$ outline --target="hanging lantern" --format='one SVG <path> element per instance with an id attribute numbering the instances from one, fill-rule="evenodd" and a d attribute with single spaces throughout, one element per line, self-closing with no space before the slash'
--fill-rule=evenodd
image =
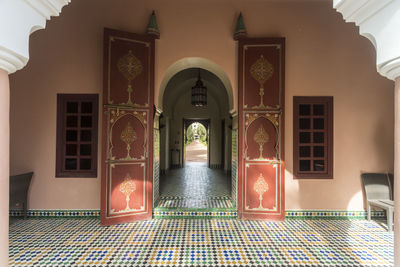
<path id="1" fill-rule="evenodd" d="M 203 85 L 203 82 L 201 81 L 200 72 L 200 68 L 199 70 L 198 79 L 195 85 L 195 86 L 192 87 L 192 91 L 191 100 L 192 105 L 197 106 L 206 106 L 207 104 L 207 87 Z"/>

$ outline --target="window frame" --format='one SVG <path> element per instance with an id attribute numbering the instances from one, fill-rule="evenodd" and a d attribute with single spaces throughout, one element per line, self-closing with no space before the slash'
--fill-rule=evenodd
<path id="1" fill-rule="evenodd" d="M 333 96 L 294 96 L 293 99 L 293 174 L 295 179 L 333 179 L 333 104 Z M 310 157 L 304 157 L 300 157 L 300 132 L 302 132 L 299 123 L 302 117 L 308 118 L 309 116 L 311 125 L 309 130 L 302 130 L 305 132 L 309 132 L 313 134 L 315 132 L 324 132 L 324 156 L 323 158 L 325 166 L 325 171 L 314 171 L 310 169 L 310 171 L 300 171 L 300 162 L 301 158 L 305 158 L 310 160 L 310 168 L 313 168 L 313 163 L 314 159 L 321 160 L 322 157 L 313 157 L 313 150 L 314 144 L 313 135 L 310 139 L 309 148 L 310 146 Z M 319 115 L 320 116 L 313 115 L 312 108 L 310 111 L 310 115 L 301 116 L 299 110 L 301 105 L 308 105 L 312 106 L 315 104 L 321 104 L 325 105 L 325 111 L 324 115 Z M 321 118 L 323 116 L 324 118 L 324 129 L 316 131 L 313 127 L 313 120 L 314 116 Z M 322 146 L 320 142 L 318 146 Z"/>
<path id="2" fill-rule="evenodd" d="M 61 93 L 57 95 L 57 120 L 56 162 L 56 169 L 55 178 L 97 178 L 98 152 L 98 124 L 99 94 L 65 94 Z M 91 153 L 90 157 L 85 156 L 85 158 L 91 158 L 91 169 L 87 170 L 66 170 L 64 164 L 67 157 L 66 152 L 66 135 L 67 127 L 66 123 L 67 111 L 67 102 L 92 102 L 92 111 L 91 115 L 92 119 L 91 136 L 91 141 L 84 141 L 87 142 L 91 142 Z M 82 127 L 80 124 L 81 112 L 79 104 L 77 114 L 78 118 L 76 130 L 77 128 L 77 166 L 79 166 L 79 162 L 81 158 L 80 151 L 80 132 Z"/>

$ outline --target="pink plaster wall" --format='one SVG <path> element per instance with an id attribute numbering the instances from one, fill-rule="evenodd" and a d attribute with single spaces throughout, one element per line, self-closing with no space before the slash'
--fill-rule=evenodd
<path id="1" fill-rule="evenodd" d="M 378 75 L 375 66 L 375 52 L 368 40 L 359 35 L 356 26 L 344 22 L 340 14 L 333 10 L 331 1 L 205 0 L 201 1 L 189 0 L 130 0 L 85 0 L 75 1 L 63 9 L 62 15 L 48 22 L 46 29 L 32 34 L 30 45 L 30 60 L 27 67 L 11 76 L 11 173 L 15 174 L 31 170 L 35 172 L 30 191 L 30 209 L 98 209 L 100 205 L 100 179 L 55 178 L 56 93 L 102 93 L 102 76 L 103 26 L 133 32 L 144 33 L 151 11 L 155 8 L 162 39 L 156 41 L 155 98 L 157 104 L 159 86 L 168 67 L 182 57 L 202 57 L 217 63 L 229 76 L 236 98 L 237 92 L 237 43 L 231 38 L 239 11 L 243 14 L 250 37 L 277 36 L 286 37 L 286 121 L 285 125 L 286 155 L 286 209 L 324 209 L 361 210 L 363 206 L 360 178 L 360 171 L 393 171 L 393 83 Z M 293 95 L 334 95 L 334 180 L 292 180 L 292 99 Z"/>

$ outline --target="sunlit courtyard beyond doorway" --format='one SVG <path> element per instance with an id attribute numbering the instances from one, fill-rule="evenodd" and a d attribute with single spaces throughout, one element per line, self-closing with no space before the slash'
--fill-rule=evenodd
<path id="1" fill-rule="evenodd" d="M 185 154 L 185 162 L 207 162 L 208 158 L 208 154 L 207 131 L 205 127 L 201 124 L 196 122 L 189 126 L 186 133 Z"/>

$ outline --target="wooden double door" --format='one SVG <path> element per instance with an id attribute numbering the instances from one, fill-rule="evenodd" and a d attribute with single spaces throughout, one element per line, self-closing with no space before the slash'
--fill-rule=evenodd
<path id="1" fill-rule="evenodd" d="M 155 117 L 154 100 L 154 56 L 155 42 L 154 37 L 106 29 L 104 29 L 104 69 L 102 131 L 101 192 L 101 224 L 108 225 L 152 218 L 154 185 L 158 170 L 153 168 L 159 157 L 159 134 Z M 284 219 L 283 113 L 284 101 L 284 39 L 240 39 L 239 44 L 239 95 L 237 147 L 237 196 L 239 217 L 247 219 Z"/>

